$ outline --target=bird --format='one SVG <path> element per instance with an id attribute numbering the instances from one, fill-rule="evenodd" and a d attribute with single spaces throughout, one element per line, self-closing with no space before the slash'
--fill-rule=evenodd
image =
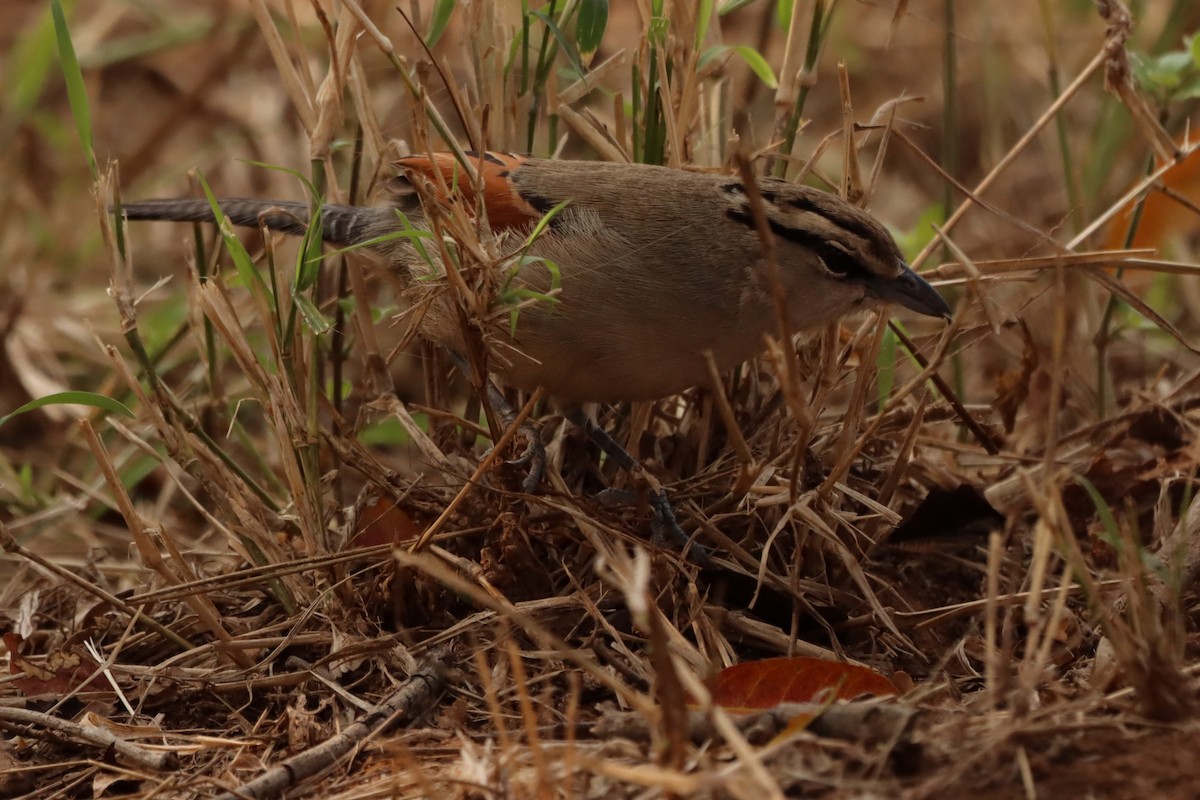
<path id="1" fill-rule="evenodd" d="M 461 353 L 464 347 L 459 316 L 435 278 L 442 269 L 438 247 L 417 247 L 403 229 L 429 230 L 428 202 L 447 202 L 457 193 L 466 209 L 485 208 L 488 226 L 497 239 L 505 284 L 528 299 L 514 316 L 499 313 L 491 330 L 491 371 L 502 384 L 527 391 L 538 389 L 567 405 L 657 400 L 709 381 L 709 357 L 722 372 L 750 359 L 765 349 L 765 336 L 779 331 L 772 291 L 777 274 L 791 332 L 812 331 L 851 313 L 890 303 L 927 316 L 949 318 L 951 309 L 936 290 L 908 266 L 888 229 L 865 211 L 828 192 L 773 177 L 755 181 L 778 270 L 770 270 L 749 190 L 739 177 L 642 164 L 547 159 L 497 152 L 467 154 L 481 178 L 477 185 L 451 153 L 402 157 L 372 206 L 322 205 L 322 235 L 329 244 L 362 247 L 381 274 L 424 308 L 418 327 L 425 338 Z M 308 202 L 223 197 L 216 203 L 233 224 L 302 235 L 308 226 Z M 215 221 L 212 205 L 204 198 L 129 202 L 121 207 L 128 220 Z"/>
<path id="2" fill-rule="evenodd" d="M 657 400 L 709 382 L 711 363 L 723 372 L 759 354 L 780 327 L 775 297 L 781 291 L 787 328 L 796 333 L 818 329 L 849 314 L 892 303 L 929 317 L 950 318 L 952 310 L 936 289 L 909 267 L 889 230 L 871 215 L 834 194 L 777 178 L 759 178 L 752 189 L 736 176 L 642 164 L 549 159 L 490 151 L 466 154 L 477 178 L 451 153 L 402 157 L 370 206 L 321 204 L 320 230 L 326 243 L 360 249 L 384 276 L 415 304 L 420 334 L 449 349 L 463 367 L 463 318 L 445 287 L 442 249 L 430 240 L 438 207 L 456 201 L 469 212 L 482 210 L 493 243 L 495 283 L 521 302 L 490 315 L 484 330 L 491 374 L 505 385 L 526 391 L 543 390 L 625 471 L 637 469 L 637 461 L 581 410 L 582 405 Z M 215 204 L 232 224 L 303 236 L 309 227 L 309 202 L 220 197 Z M 208 199 L 179 198 L 131 202 L 119 207 L 128 220 L 217 221 Z M 672 539 L 702 567 L 713 563 L 706 549 L 683 534 L 664 490 L 651 488 L 654 540 Z M 534 431 L 524 460 L 532 464 L 522 488 L 535 488 L 546 458 Z"/>

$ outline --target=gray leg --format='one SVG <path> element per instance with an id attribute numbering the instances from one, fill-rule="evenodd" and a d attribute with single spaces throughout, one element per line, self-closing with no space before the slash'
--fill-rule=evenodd
<path id="1" fill-rule="evenodd" d="M 703 546 L 692 542 L 679 525 L 667 494 L 660 489 L 653 489 L 648 499 L 653 513 L 652 526 L 652 542 L 660 546 L 672 543 L 701 567 L 714 566 L 710 554 Z M 568 419 L 583 430 L 592 441 L 622 469 L 632 474 L 641 469 L 641 465 L 611 436 L 592 422 L 580 409 L 576 408 L 567 414 Z M 547 461 L 544 444 L 538 431 L 527 421 L 522 424 L 522 431 L 529 443 L 524 453 L 518 458 L 507 463 L 518 465 L 528 465 L 528 473 L 522 484 L 522 490 L 529 494 L 534 492 L 544 473 Z M 507 426 L 516 418 L 516 412 L 490 380 L 487 387 L 489 401 Z M 446 350 L 457 367 L 465 374 L 469 374 L 470 368 L 464 357 L 454 351 Z"/>
<path id="2" fill-rule="evenodd" d="M 525 437 L 528 444 L 521 456 L 506 463 L 516 466 L 527 466 L 527 473 L 521 484 L 522 491 L 529 494 L 534 493 L 544 474 L 547 462 L 545 447 L 539 431 L 526 419 L 521 426 L 521 432 Z M 503 423 L 510 426 L 518 414 L 490 380 L 487 383 L 488 398 L 491 405 L 499 414 Z M 450 358 L 464 375 L 470 375 L 470 366 L 462 355 L 446 348 Z"/>
<path id="3" fill-rule="evenodd" d="M 691 541 L 679 525 L 669 499 L 662 489 L 653 489 L 650 494 L 649 501 L 653 512 L 652 527 L 652 541 L 660 547 L 669 541 L 701 567 L 713 566 L 710 553 L 702 546 Z M 584 414 L 581 409 L 576 408 L 567 414 L 568 419 L 583 430 L 600 449 L 616 462 L 620 468 L 632 474 L 637 472 L 642 467 L 616 440 Z"/>

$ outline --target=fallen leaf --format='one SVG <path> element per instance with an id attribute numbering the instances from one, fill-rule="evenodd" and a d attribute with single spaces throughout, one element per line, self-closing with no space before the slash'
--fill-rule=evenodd
<path id="1" fill-rule="evenodd" d="M 755 710 L 771 708 L 782 703 L 810 703 L 829 690 L 836 699 L 851 699 L 864 695 L 884 696 L 897 694 L 897 689 L 888 678 L 870 669 L 856 665 L 807 657 L 766 659 L 734 665 L 717 673 L 712 688 L 713 702 L 727 710 Z"/>

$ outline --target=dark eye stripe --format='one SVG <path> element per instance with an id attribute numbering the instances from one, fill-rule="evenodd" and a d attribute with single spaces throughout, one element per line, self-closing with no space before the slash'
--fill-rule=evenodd
<path id="1" fill-rule="evenodd" d="M 819 256 L 829 270 L 843 278 L 866 281 L 874 278 L 873 273 L 860 261 L 845 251 L 833 245 L 822 235 L 809 231 L 788 227 L 774 220 L 767 218 L 768 225 L 774 234 L 811 250 Z M 726 213 L 728 218 L 751 228 L 755 227 L 754 216 L 745 210 L 729 209 Z"/>

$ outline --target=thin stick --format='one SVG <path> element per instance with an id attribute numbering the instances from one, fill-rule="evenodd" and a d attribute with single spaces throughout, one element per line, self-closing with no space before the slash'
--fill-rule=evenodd
<path id="1" fill-rule="evenodd" d="M 522 424 L 528 417 L 544 392 L 540 386 L 521 409 L 492 449 L 480 462 L 478 466 L 459 492 L 442 513 L 422 534 L 416 542 L 409 548 L 410 552 L 421 552 L 452 514 L 465 499 L 470 490 L 475 487 L 482 474 L 489 468 L 508 444 L 518 433 Z"/>

